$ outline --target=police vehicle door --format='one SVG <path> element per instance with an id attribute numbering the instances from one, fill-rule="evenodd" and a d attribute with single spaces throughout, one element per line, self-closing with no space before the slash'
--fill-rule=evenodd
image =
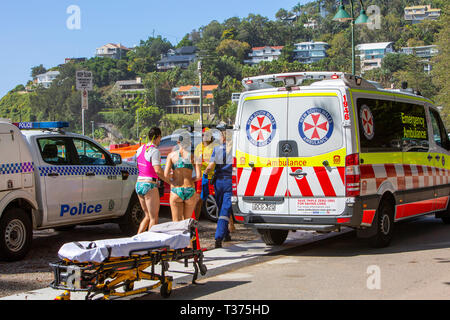
<path id="1" fill-rule="evenodd" d="M 75 164 L 71 139 L 64 137 L 46 137 L 37 139 L 37 143 L 39 147 L 42 161 L 39 167 L 38 166 L 40 182 L 36 187 L 37 194 L 41 194 L 46 201 L 47 220 L 50 224 L 59 223 L 74 221 L 73 209 L 78 207 L 82 199 L 82 177 L 75 172 L 74 167 Z"/>
<path id="2" fill-rule="evenodd" d="M 287 92 L 276 92 L 270 93 L 247 93 L 243 99 L 240 118 L 239 137 L 236 148 L 237 184 L 237 192 L 239 199 L 239 209 L 244 213 L 272 214 L 273 215 L 288 213 L 288 204 L 285 198 L 287 189 L 286 158 L 280 155 L 280 149 L 286 144 L 287 136 L 286 126 L 287 120 Z"/>
<path id="3" fill-rule="evenodd" d="M 92 142 L 81 138 L 74 138 L 73 140 L 78 156 L 80 168 L 83 178 L 82 215 L 92 218 L 93 215 L 99 215 L 103 216 L 116 214 L 121 209 L 122 199 L 122 189 L 123 183 L 120 169 L 115 166 L 109 154 Z"/>
<path id="4" fill-rule="evenodd" d="M 431 123 L 432 134 L 431 139 L 431 148 L 430 148 L 435 174 L 434 178 L 435 192 L 435 196 L 436 198 L 434 210 L 443 210 L 447 208 L 450 190 L 448 170 L 450 169 L 450 156 L 449 158 L 450 143 L 448 135 L 444 125 L 437 111 L 428 107 Z"/>
<path id="5" fill-rule="evenodd" d="M 341 215 L 345 208 L 345 198 L 344 175 L 346 151 L 344 138 L 343 121 L 345 111 L 342 105 L 338 92 L 330 90 L 306 92 L 302 90 L 289 92 L 287 117 L 288 137 L 291 151 L 288 155 L 288 184 L 289 210 L 290 214 L 307 215 Z"/>

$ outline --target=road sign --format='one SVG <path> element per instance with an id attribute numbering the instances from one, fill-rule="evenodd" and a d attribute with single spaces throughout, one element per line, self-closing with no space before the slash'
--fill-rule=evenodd
<path id="1" fill-rule="evenodd" d="M 92 72 L 90 71 L 83 70 L 79 70 L 77 71 L 76 72 L 76 89 L 79 90 L 84 90 L 84 89 L 88 90 L 92 90 L 93 85 L 92 76 Z"/>
<path id="2" fill-rule="evenodd" d="M 82 94 L 82 109 L 86 109 L 87 111 L 88 107 L 88 91 L 87 89 L 83 89 Z"/>

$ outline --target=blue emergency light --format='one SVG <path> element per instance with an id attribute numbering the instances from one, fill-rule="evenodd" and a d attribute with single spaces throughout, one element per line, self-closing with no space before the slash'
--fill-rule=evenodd
<path id="1" fill-rule="evenodd" d="M 20 129 L 58 129 L 62 128 L 69 127 L 69 123 L 68 122 L 58 121 L 53 121 L 49 122 L 22 122 L 12 123 Z"/>

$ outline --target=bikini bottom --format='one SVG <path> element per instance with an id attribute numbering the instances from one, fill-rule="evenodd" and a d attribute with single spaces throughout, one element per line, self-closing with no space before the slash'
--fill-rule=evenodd
<path id="1" fill-rule="evenodd" d="M 172 192 L 177 195 L 184 201 L 185 201 L 191 198 L 196 192 L 195 188 L 193 187 L 173 187 L 175 188 L 171 188 L 171 192 Z"/>

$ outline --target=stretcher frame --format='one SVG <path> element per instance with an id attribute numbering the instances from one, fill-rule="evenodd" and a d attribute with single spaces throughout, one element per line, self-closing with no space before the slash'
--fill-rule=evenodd
<path id="1" fill-rule="evenodd" d="M 65 290 L 63 294 L 57 297 L 56 300 L 70 300 L 70 292 L 87 292 L 85 299 L 91 300 L 98 295 L 102 295 L 99 299 L 108 300 L 111 296 L 124 297 L 144 293 L 159 287 L 161 296 L 168 299 L 172 290 L 173 276 L 166 276 L 170 261 L 184 261 L 184 266 L 188 267 L 191 258 L 195 272 L 179 272 L 193 275 L 192 283 L 195 284 L 199 273 L 204 276 L 208 269 L 203 263 L 203 250 L 197 248 L 197 231 L 191 229 L 191 248 L 177 249 L 171 249 L 167 246 L 155 248 L 132 250 L 127 257 L 110 258 L 101 263 L 89 262 L 78 262 L 65 259 L 57 263 L 49 263 L 55 276 L 50 285 L 53 289 Z M 134 283 L 141 280 L 157 281 L 157 283 L 134 290 Z M 157 264 L 162 265 L 159 273 L 154 269 Z M 123 288 L 123 292 L 116 289 Z M 149 272 L 144 270 L 151 268 Z"/>

